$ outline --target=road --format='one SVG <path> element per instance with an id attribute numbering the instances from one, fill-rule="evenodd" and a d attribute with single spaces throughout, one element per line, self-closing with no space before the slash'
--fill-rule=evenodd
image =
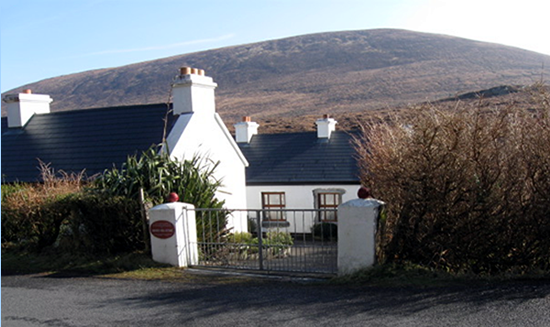
<path id="1" fill-rule="evenodd" d="M 55 278 L 37 275 L 20 276 L 2 276 L 2 326 L 240 326 L 449 326 L 550 326 L 550 281 L 511 282 L 499 284 L 425 288 L 392 288 L 331 285 L 283 279 L 278 279 L 202 276 L 193 281 L 180 282 L 125 280 L 99 278 L 69 277 Z"/>

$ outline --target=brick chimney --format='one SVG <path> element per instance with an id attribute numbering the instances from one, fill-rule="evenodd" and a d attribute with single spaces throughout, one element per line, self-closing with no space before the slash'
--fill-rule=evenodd
<path id="1" fill-rule="evenodd" d="M 173 97 L 173 114 L 178 115 L 188 113 L 211 114 L 215 114 L 215 98 L 214 91 L 217 86 L 211 77 L 205 76 L 205 70 L 187 67 L 182 67 L 179 74 L 172 85 L 173 89 L 172 93 Z"/>
<path id="2" fill-rule="evenodd" d="M 46 114 L 50 112 L 50 103 L 53 101 L 49 95 L 37 94 L 32 94 L 32 90 L 28 89 L 22 93 L 16 94 L 9 94 L 3 97 L 3 101 L 7 103 L 8 125 L 9 128 L 17 128 L 25 126 L 27 122 L 31 119 L 34 114 Z"/>
<path id="3" fill-rule="evenodd" d="M 335 132 L 335 127 L 337 123 L 337 121 L 332 118 L 331 119 L 329 115 L 324 115 L 322 119 L 320 119 L 316 120 L 317 130 L 317 134 L 318 138 L 323 138 L 330 139 L 331 134 L 334 130 Z"/>
<path id="4" fill-rule="evenodd" d="M 235 129 L 236 143 L 250 143 L 252 136 L 257 134 L 259 124 L 251 121 L 251 117 L 247 116 L 243 117 L 241 122 L 234 124 Z"/>

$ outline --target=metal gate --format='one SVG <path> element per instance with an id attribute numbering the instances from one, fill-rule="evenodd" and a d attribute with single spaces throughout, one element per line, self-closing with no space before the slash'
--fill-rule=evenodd
<path id="1" fill-rule="evenodd" d="M 196 209 L 197 233 L 199 256 L 199 267 L 222 267 L 226 268 L 267 271 L 331 274 L 337 273 L 337 237 L 336 210 L 286 210 L 282 209 L 258 210 L 230 210 Z"/>

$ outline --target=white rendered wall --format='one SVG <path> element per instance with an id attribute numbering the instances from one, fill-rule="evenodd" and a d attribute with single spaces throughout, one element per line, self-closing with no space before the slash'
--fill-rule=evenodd
<path id="1" fill-rule="evenodd" d="M 328 191 L 335 190 L 343 190 L 342 199 L 342 203 L 357 198 L 357 192 L 360 187 L 360 184 L 352 185 L 339 184 L 341 185 L 300 185 L 266 186 L 247 186 L 246 190 L 248 207 L 250 209 L 262 209 L 262 192 L 285 192 L 286 209 L 315 209 L 315 205 L 314 190 L 324 190 Z M 286 217 L 290 225 L 285 231 L 293 233 L 307 233 L 311 232 L 311 228 L 315 222 L 315 219 L 310 212 L 307 216 L 303 217 L 297 213 L 295 217 L 292 213 L 288 213 Z"/>
<path id="2" fill-rule="evenodd" d="M 152 257 L 154 261 L 173 265 L 179 267 L 186 267 L 198 263 L 198 252 L 197 245 L 196 224 L 194 206 L 190 204 L 176 202 L 158 205 L 149 210 L 150 226 L 154 223 L 160 221 L 165 221 L 171 223 L 175 229 L 174 235 L 168 238 L 159 238 L 150 233 Z"/>
<path id="3" fill-rule="evenodd" d="M 375 199 L 357 199 L 346 202 L 339 206 L 338 211 L 339 224 L 338 225 L 338 270 L 339 274 L 349 274 L 361 269 L 373 266 L 376 262 L 376 232 L 378 216 L 380 208 L 384 203 Z"/>
<path id="4" fill-rule="evenodd" d="M 213 164 L 219 161 L 219 165 L 215 171 L 215 177 L 222 181 L 223 186 L 217 192 L 218 199 L 225 200 L 225 207 L 229 209 L 242 209 L 247 207 L 245 176 L 246 159 L 242 155 L 235 142 L 217 115 L 205 113 L 196 112 L 191 114 L 185 114 L 180 116 L 167 139 L 169 150 L 172 156 L 181 160 L 185 159 L 189 160 L 198 155 L 208 163 Z M 234 217 L 228 227 L 233 227 L 235 231 L 247 231 L 247 222 L 245 214 Z"/>

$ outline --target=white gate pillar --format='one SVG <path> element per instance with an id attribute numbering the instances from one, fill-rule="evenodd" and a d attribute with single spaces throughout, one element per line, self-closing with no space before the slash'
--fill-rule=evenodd
<path id="1" fill-rule="evenodd" d="M 338 208 L 338 274 L 343 275 L 351 273 L 361 269 L 373 266 L 376 262 L 376 231 L 379 212 L 384 202 L 371 198 L 360 198 L 343 203 Z"/>
<path id="2" fill-rule="evenodd" d="M 196 224 L 194 206 L 191 204 L 177 202 L 163 204 L 156 206 L 149 210 L 149 230 L 151 241 L 152 259 L 157 262 L 169 264 L 179 267 L 186 267 L 198 263 L 198 254 Z"/>

